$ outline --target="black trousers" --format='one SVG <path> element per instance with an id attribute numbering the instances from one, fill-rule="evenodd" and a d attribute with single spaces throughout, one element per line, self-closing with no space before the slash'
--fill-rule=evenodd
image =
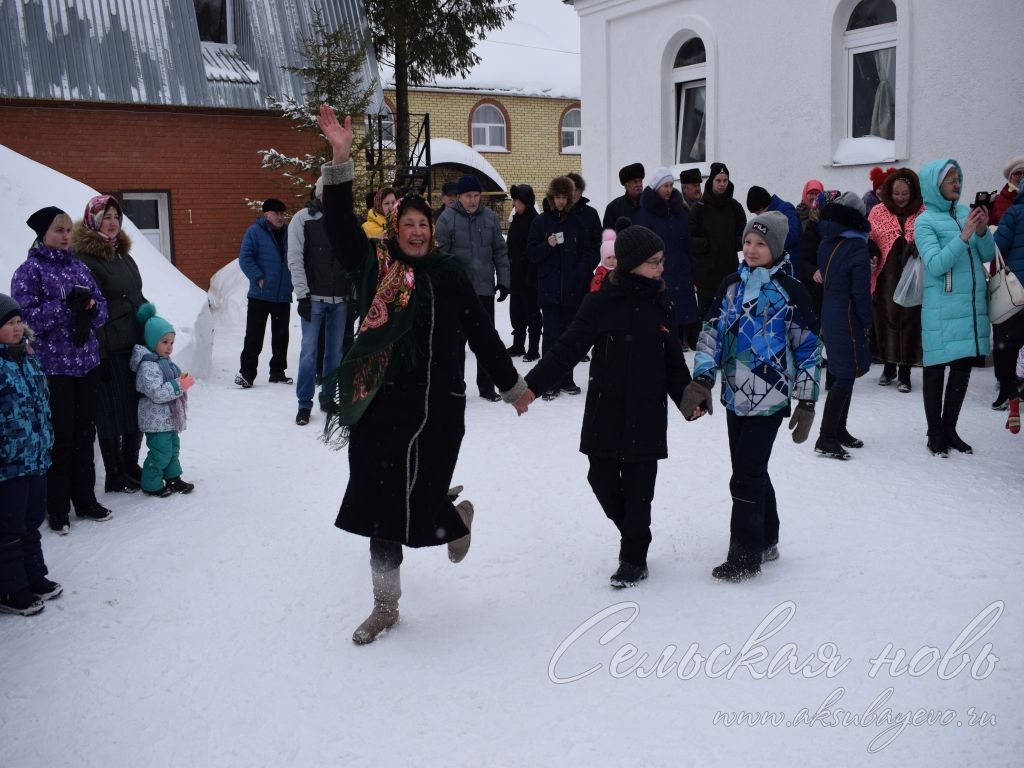
<path id="1" fill-rule="evenodd" d="M 399 567 L 404 558 L 402 543 L 371 537 L 370 542 L 370 550 L 371 572 L 376 573 L 383 573 Z"/>
<path id="2" fill-rule="evenodd" d="M 1002 323 L 993 325 L 993 353 L 994 373 L 1000 385 L 1000 391 L 1012 394 L 1017 392 L 1016 373 L 1015 373 L 1017 357 L 1021 348 L 1024 344 L 1024 311 L 1022 311 Z"/>
<path id="3" fill-rule="evenodd" d="M 95 368 L 83 377 L 59 376 L 48 376 L 51 415 L 54 434 L 51 466 L 47 473 L 47 511 L 52 519 L 64 520 L 68 517 L 71 503 L 78 510 L 85 509 L 95 502 L 94 423 L 98 393 L 99 369 Z"/>
<path id="4" fill-rule="evenodd" d="M 620 533 L 619 560 L 633 565 L 645 566 L 648 551 L 651 540 L 651 504 L 653 500 L 657 473 L 657 460 L 628 462 L 613 458 L 591 457 L 588 480 L 595 495 L 605 514 L 616 526 Z"/>
<path id="5" fill-rule="evenodd" d="M 537 293 L 536 288 L 527 287 L 523 290 L 512 293 L 509 298 L 510 306 L 509 310 L 514 344 L 525 345 L 528 333 L 529 335 L 531 348 L 539 348 L 542 325 L 542 318 L 537 302 Z"/>
<path id="6" fill-rule="evenodd" d="M 480 395 L 495 391 L 495 386 L 492 380 L 478 360 L 476 381 Z M 489 316 L 491 327 L 494 328 L 495 304 L 494 295 L 490 296 L 478 296 L 481 305 Z"/>
<path id="7" fill-rule="evenodd" d="M 768 464 L 776 436 L 784 417 L 780 414 L 768 416 L 738 416 L 731 411 L 726 412 L 732 471 L 730 482 L 730 492 L 733 500 L 730 528 L 729 560 L 760 565 L 763 550 L 778 543 L 779 521 L 775 492 L 768 471 Z"/>
<path id="8" fill-rule="evenodd" d="M 568 327 L 576 314 L 576 308 L 559 305 L 541 306 L 543 325 L 542 341 L 544 354 L 549 350 Z M 574 383 L 572 369 L 562 382 L 563 386 Z"/>
<path id="9" fill-rule="evenodd" d="M 24 475 L 0 482 L 0 592 L 9 593 L 18 591 L 47 574 L 41 544 L 39 529 L 46 516 L 46 478 L 42 475 Z"/>
<path id="10" fill-rule="evenodd" d="M 287 352 L 289 336 L 290 302 L 269 302 L 249 297 L 248 304 L 245 335 L 240 360 L 240 373 L 251 381 L 255 381 L 260 353 L 262 352 L 267 321 L 269 316 L 271 331 L 271 345 L 270 374 L 284 374 L 287 366 Z"/>

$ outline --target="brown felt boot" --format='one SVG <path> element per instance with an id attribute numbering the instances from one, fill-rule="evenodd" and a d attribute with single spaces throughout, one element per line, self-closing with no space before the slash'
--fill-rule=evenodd
<path id="1" fill-rule="evenodd" d="M 454 563 L 459 563 L 464 559 L 470 547 L 471 539 L 471 533 L 448 543 L 448 552 L 450 561 Z M 474 508 L 472 502 L 465 500 L 456 505 L 456 509 L 467 529 L 471 529 L 474 513 Z"/>
<path id="2" fill-rule="evenodd" d="M 382 573 L 372 573 L 372 577 L 374 600 L 374 606 L 370 614 L 359 626 L 355 631 L 352 637 L 353 642 L 359 645 L 369 644 L 375 640 L 383 633 L 399 621 L 398 601 L 401 595 L 400 578 L 400 569 L 396 568 Z"/>

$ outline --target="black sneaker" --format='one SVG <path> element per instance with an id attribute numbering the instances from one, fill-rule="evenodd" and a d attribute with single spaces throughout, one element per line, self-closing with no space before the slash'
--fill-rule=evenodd
<path id="1" fill-rule="evenodd" d="M 165 484 L 159 489 L 151 491 L 149 490 L 143 489 L 143 493 L 148 496 L 162 498 L 169 497 L 172 493 L 171 489 Z"/>
<path id="2" fill-rule="evenodd" d="M 271 373 L 269 377 L 269 383 L 278 383 L 293 384 L 294 380 L 286 375 L 283 371 L 279 373 Z"/>
<path id="3" fill-rule="evenodd" d="M 610 585 L 615 588 L 624 588 L 637 586 L 640 581 L 645 580 L 648 576 L 648 570 L 646 566 L 640 566 L 631 564 L 620 560 L 618 570 L 610 577 Z"/>
<path id="4" fill-rule="evenodd" d="M 480 392 L 479 395 L 482 398 L 491 402 L 497 402 L 501 401 L 501 396 L 494 391 L 488 392 Z"/>
<path id="5" fill-rule="evenodd" d="M 560 393 L 558 389 L 553 389 L 546 392 L 542 395 L 542 399 L 546 401 L 551 401 L 558 397 Z"/>
<path id="6" fill-rule="evenodd" d="M 512 357 L 523 356 L 526 352 L 526 351 L 523 345 L 516 345 L 514 344 L 506 349 L 507 354 Z"/>
<path id="7" fill-rule="evenodd" d="M 0 593 L 0 613 L 15 614 L 25 616 L 30 616 L 40 613 L 45 607 L 43 601 L 27 589 L 23 589 L 13 593 Z"/>
<path id="8" fill-rule="evenodd" d="M 97 501 L 93 501 L 82 509 L 76 508 L 75 513 L 77 517 L 99 522 L 106 521 L 112 518 L 112 512 Z"/>
<path id="9" fill-rule="evenodd" d="M 573 382 L 571 382 L 561 386 L 561 391 L 566 393 L 570 395 L 579 395 L 582 389 Z"/>
<path id="10" fill-rule="evenodd" d="M 48 515 L 48 524 L 50 529 L 61 535 L 66 535 L 70 533 L 69 519 L 66 515 L 61 517 L 51 516 Z"/>
<path id="11" fill-rule="evenodd" d="M 304 426 L 309 423 L 311 415 L 311 409 L 307 408 L 299 408 L 295 420 L 296 425 Z"/>
<path id="12" fill-rule="evenodd" d="M 839 460 L 846 460 L 850 458 L 850 454 L 845 449 L 838 439 L 832 438 L 819 437 L 816 442 L 814 449 L 817 454 Z"/>
<path id="13" fill-rule="evenodd" d="M 759 574 L 760 572 L 760 565 L 746 565 L 738 561 L 731 561 L 727 561 L 716 567 L 712 571 L 712 576 L 717 579 L 737 583 L 743 581 Z"/>
<path id="14" fill-rule="evenodd" d="M 104 490 L 108 493 L 117 492 L 130 494 L 136 492 L 140 486 L 128 476 L 118 470 L 107 475 L 104 482 Z"/>
<path id="15" fill-rule="evenodd" d="M 522 360 L 525 362 L 534 362 L 540 359 L 540 355 L 538 351 L 532 350 L 524 354 Z"/>
<path id="16" fill-rule="evenodd" d="M 165 489 L 173 493 L 190 494 L 194 489 L 196 485 L 183 480 L 181 476 L 166 481 Z"/>
<path id="17" fill-rule="evenodd" d="M 53 599 L 61 595 L 63 590 L 62 585 L 44 577 L 40 577 L 29 585 L 28 590 L 38 598 L 45 601 Z"/>
<path id="18" fill-rule="evenodd" d="M 240 373 L 235 376 L 234 383 L 244 389 L 252 388 L 253 384 L 252 380 Z"/>

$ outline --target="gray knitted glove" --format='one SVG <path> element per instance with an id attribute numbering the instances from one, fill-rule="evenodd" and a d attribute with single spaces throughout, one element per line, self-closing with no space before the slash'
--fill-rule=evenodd
<path id="1" fill-rule="evenodd" d="M 700 378 L 691 381 L 684 390 L 678 407 L 686 420 L 692 420 L 691 416 L 695 408 L 699 408 L 709 415 L 713 413 L 711 385 L 706 379 Z"/>
<path id="2" fill-rule="evenodd" d="M 793 410 L 789 425 L 794 443 L 800 444 L 807 440 L 814 420 L 815 406 L 813 401 L 801 400 Z"/>

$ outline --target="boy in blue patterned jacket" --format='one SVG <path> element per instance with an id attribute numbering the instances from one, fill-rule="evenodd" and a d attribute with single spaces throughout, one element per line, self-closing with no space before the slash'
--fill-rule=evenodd
<path id="1" fill-rule="evenodd" d="M 680 408 L 685 415 L 697 407 L 710 413 L 715 371 L 720 368 L 723 376 L 721 401 L 726 407 L 732 471 L 730 489 L 733 500 L 730 543 L 726 561 L 711 571 L 714 578 L 738 582 L 760 573 L 760 563 L 777 559 L 779 522 L 775 493 L 767 470 L 771 451 L 783 418 L 789 416 L 794 443 L 805 442 L 814 419 L 814 404 L 818 396 L 821 358 L 817 321 L 807 289 L 783 268 L 789 223 L 783 214 L 769 211 L 748 221 L 743 234 L 743 263 L 737 272 L 725 279 L 704 321 L 697 347 L 693 376 Z M 791 412 L 791 397 L 800 401 Z"/>
<path id="2" fill-rule="evenodd" d="M 39 528 L 46 516 L 46 472 L 51 462 L 50 455 L 53 439 L 46 377 L 25 338 L 26 330 L 21 317 L 21 307 L 9 296 L 0 293 L 0 434 L 4 435 L 0 443 L 0 613 L 35 615 L 44 609 L 43 601 L 60 596 L 63 587 L 46 578 L 47 571 L 42 552 Z"/>

